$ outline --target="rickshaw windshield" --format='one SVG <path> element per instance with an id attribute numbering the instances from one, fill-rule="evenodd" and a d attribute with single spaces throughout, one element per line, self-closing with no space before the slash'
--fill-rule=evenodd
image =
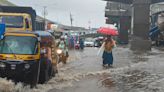
<path id="1" fill-rule="evenodd" d="M 18 54 L 33 55 L 37 53 L 36 50 L 37 52 L 37 38 L 28 36 L 7 36 L 2 40 L 0 42 L 0 53 L 3 54 Z"/>

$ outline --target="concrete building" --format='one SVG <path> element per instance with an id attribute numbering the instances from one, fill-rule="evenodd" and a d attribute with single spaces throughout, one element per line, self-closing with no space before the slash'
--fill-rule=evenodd
<path id="1" fill-rule="evenodd" d="M 151 48 L 151 42 L 149 40 L 148 34 L 150 26 L 150 5 L 153 4 L 161 2 L 164 2 L 164 0 L 105 0 L 108 1 L 117 2 L 125 4 L 128 4 L 132 6 L 131 9 L 132 9 L 131 12 L 131 20 L 132 24 L 131 26 L 133 33 L 133 35 L 131 43 L 131 49 L 134 50 L 150 50 Z M 121 12 L 120 15 L 122 14 Z M 119 12 L 118 13 L 119 15 Z"/>
<path id="2" fill-rule="evenodd" d="M 119 34 L 118 39 L 119 43 L 128 43 L 129 41 L 128 35 L 131 27 L 130 28 L 131 22 L 131 6 L 128 4 L 124 4 L 116 2 L 112 2 L 108 1 L 106 6 L 105 13 L 105 17 L 107 17 L 106 23 L 108 24 L 112 24 L 116 23 L 118 28 Z"/>
<path id="3" fill-rule="evenodd" d="M 69 33 L 73 35 L 80 35 L 89 34 L 94 31 L 92 30 L 90 30 L 83 27 L 79 27 L 73 26 L 61 25 L 60 23 L 59 28 L 63 30 L 63 33 Z"/>

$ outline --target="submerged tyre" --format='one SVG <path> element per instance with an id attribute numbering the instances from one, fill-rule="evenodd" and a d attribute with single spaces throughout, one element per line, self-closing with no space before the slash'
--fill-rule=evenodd
<path id="1" fill-rule="evenodd" d="M 29 81 L 30 83 L 30 85 L 33 89 L 33 87 L 37 87 L 35 86 L 37 85 L 39 81 L 40 71 L 40 60 L 36 65 L 35 69 L 34 67 L 34 72 L 32 73 L 31 80 Z"/>
<path id="2" fill-rule="evenodd" d="M 40 72 L 42 72 L 40 76 L 42 76 L 40 78 L 40 82 L 41 84 L 46 83 L 49 79 L 50 77 L 47 70 L 43 71 Z"/>
<path id="3" fill-rule="evenodd" d="M 39 83 L 41 83 L 42 84 L 47 82 L 50 78 L 50 74 L 49 73 L 50 69 L 50 65 L 43 63 L 42 62 L 40 73 L 39 79 Z"/>

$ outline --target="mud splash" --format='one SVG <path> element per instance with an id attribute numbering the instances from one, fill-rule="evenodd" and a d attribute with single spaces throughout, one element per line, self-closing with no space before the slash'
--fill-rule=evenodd
<path id="1" fill-rule="evenodd" d="M 10 80 L 7 80 L 3 78 L 0 78 L 0 92 L 32 92 L 28 89 L 30 89 L 30 86 L 23 86 L 23 84 L 22 83 L 18 83 L 16 84 Z"/>
<path id="2" fill-rule="evenodd" d="M 151 87 L 152 83 L 157 83 L 157 80 L 161 79 L 162 77 L 156 74 L 152 74 L 148 72 L 144 71 L 136 70 L 131 70 L 133 71 L 129 71 L 119 75 L 115 76 L 115 80 L 117 84 L 116 85 L 121 88 L 118 89 L 122 90 L 119 92 L 159 92 L 159 89 L 156 87 L 152 87 L 152 85 Z"/>
<path id="3" fill-rule="evenodd" d="M 63 72 L 61 72 L 54 78 L 50 80 L 47 84 L 43 85 L 38 85 L 38 89 L 34 89 L 37 90 L 39 91 L 37 92 L 43 91 L 41 92 L 46 92 L 51 89 L 62 89 L 67 87 L 71 87 L 74 86 L 74 82 L 78 82 L 83 79 L 88 77 L 92 77 L 96 76 L 108 75 L 101 79 L 100 79 L 99 83 L 102 83 L 103 86 L 108 87 L 113 87 L 115 84 L 115 80 L 112 79 L 112 77 L 108 76 L 109 75 L 118 74 L 127 70 L 129 70 L 129 68 L 134 67 L 140 66 L 148 63 L 142 63 L 138 64 L 140 63 L 133 65 L 125 67 L 119 68 L 113 68 L 100 71 L 93 72 L 81 73 L 74 73 L 76 74 L 72 73 L 68 74 L 67 72 L 67 74 Z M 63 70 L 61 71 L 65 70 L 65 68 L 60 70 Z M 70 68 L 68 67 L 67 67 L 66 70 Z"/>
<path id="4" fill-rule="evenodd" d="M 130 67 L 134 67 L 139 65 L 141 64 L 134 64 L 136 65 L 126 66 L 128 67 L 116 68 L 108 69 L 100 71 L 94 72 L 81 73 L 77 73 L 73 74 L 73 73 L 68 74 L 70 73 L 64 73 L 64 70 L 65 71 L 69 69 L 69 67 L 65 68 L 61 68 L 61 71 L 63 71 L 63 72 L 59 72 L 59 73 L 56 77 L 52 78 L 49 82 L 45 84 L 41 84 L 37 85 L 37 88 L 30 89 L 30 87 L 28 86 L 23 86 L 22 82 L 15 85 L 12 81 L 0 78 L 0 92 L 47 92 L 51 89 L 62 89 L 67 87 L 71 87 L 74 86 L 73 82 L 77 82 L 84 78 L 91 76 L 97 76 L 107 74 L 119 74 L 119 73 L 129 69 Z M 108 85 L 109 82 L 113 83 L 113 81 L 110 81 L 108 76 L 107 78 L 106 76 L 106 80 L 103 80 L 102 78 L 101 82 L 105 84 L 103 85 L 110 86 L 112 85 Z M 143 63 L 142 64 L 143 66 Z M 106 81 L 107 80 L 109 81 Z"/>
<path id="5" fill-rule="evenodd" d="M 152 74 L 146 71 L 136 70 L 139 68 L 141 68 L 149 65 L 149 62 L 144 62 L 147 61 L 147 55 L 144 56 L 146 57 L 141 57 L 138 55 L 135 59 L 135 55 L 131 60 L 141 61 L 143 62 L 139 62 L 131 63 L 125 66 L 117 68 L 113 68 L 97 71 L 93 72 L 89 72 L 79 73 L 70 72 L 73 68 L 73 66 L 68 67 L 66 66 L 60 66 L 59 70 L 59 74 L 55 77 L 51 79 L 48 83 L 44 84 L 41 84 L 37 85 L 37 88 L 30 89 L 30 87 L 28 86 L 23 86 L 23 84 L 19 83 L 15 85 L 12 81 L 9 81 L 5 79 L 0 79 L 0 92 L 47 92 L 52 89 L 62 89 L 75 86 L 74 83 L 74 82 L 78 82 L 83 79 L 85 78 L 98 76 L 103 77 L 99 79 L 99 84 L 101 84 L 105 87 L 116 87 L 114 86 L 120 87 L 121 90 L 124 90 L 122 91 L 117 91 L 120 92 L 141 92 L 139 91 L 148 92 L 164 92 L 159 90 L 163 90 L 161 85 L 159 88 L 158 84 L 160 81 L 160 85 L 164 83 L 164 79 L 161 78 L 161 76 L 154 74 Z M 76 61 L 82 58 L 78 56 L 77 56 L 75 57 L 71 57 L 69 58 L 69 62 Z M 131 55 L 134 55 L 130 53 L 132 52 L 127 52 Z M 124 57 L 125 53 L 124 55 L 121 57 Z"/>

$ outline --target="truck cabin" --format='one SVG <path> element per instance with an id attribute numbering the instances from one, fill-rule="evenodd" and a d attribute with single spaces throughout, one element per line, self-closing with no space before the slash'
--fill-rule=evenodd
<path id="1" fill-rule="evenodd" d="M 29 14 L 23 13 L 6 13 L 0 12 L 0 22 L 1 24 L 5 24 L 6 28 L 6 31 L 18 31 L 16 30 L 25 31 L 32 31 L 32 25 L 31 16 Z"/>
<path id="2" fill-rule="evenodd" d="M 23 31 L 34 31 L 36 26 L 35 27 L 36 15 L 36 11 L 31 7 L 22 7 L 18 6 L 20 7 L 16 6 L 0 6 L 0 15 L 1 21 L 0 21 L 1 23 L 5 23 L 6 25 L 6 30 L 9 31 L 18 31 L 16 30 Z"/>

